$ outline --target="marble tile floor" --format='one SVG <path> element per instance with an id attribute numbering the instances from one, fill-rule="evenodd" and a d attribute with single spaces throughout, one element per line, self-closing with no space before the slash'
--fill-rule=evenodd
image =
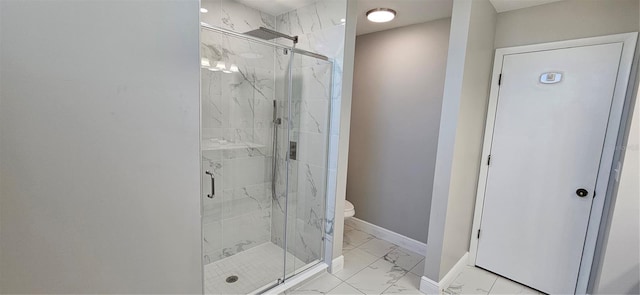
<path id="1" fill-rule="evenodd" d="M 394 244 L 353 228 L 345 226 L 344 248 L 343 253 L 345 261 L 343 270 L 334 274 L 325 273 L 311 281 L 297 288 L 285 293 L 286 294 L 423 294 L 419 291 L 420 279 L 424 270 L 424 257 L 420 254 L 411 251 Z M 540 294 L 538 292 L 478 268 L 467 267 L 454 281 L 444 294 Z"/>
<path id="2" fill-rule="evenodd" d="M 535 290 L 507 279 L 482 269 L 470 266 L 467 266 L 458 276 L 445 291 L 444 294 L 450 295 L 459 294 L 544 294 Z"/>
<path id="3" fill-rule="evenodd" d="M 284 253 L 282 248 L 270 242 L 268 242 L 212 263 L 205 265 L 204 269 L 205 289 L 205 294 L 245 294 L 252 293 L 276 281 L 283 273 L 283 257 Z M 303 262 L 288 252 L 287 257 L 288 264 L 291 268 L 296 267 L 305 266 Z M 226 283 L 227 277 L 236 275 L 239 279 L 233 283 Z"/>
<path id="4" fill-rule="evenodd" d="M 285 294 L 422 294 L 418 291 L 421 276 L 424 269 L 424 257 L 421 255 L 384 240 L 375 237 L 366 233 L 347 226 L 345 230 L 343 253 L 345 260 L 344 269 L 334 274 L 326 273 L 311 281 L 297 288 Z"/>

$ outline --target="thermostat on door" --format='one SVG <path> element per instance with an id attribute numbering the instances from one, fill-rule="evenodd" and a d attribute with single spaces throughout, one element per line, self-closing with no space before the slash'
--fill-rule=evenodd
<path id="1" fill-rule="evenodd" d="M 543 73 L 540 77 L 540 82 L 544 84 L 552 84 L 560 82 L 562 78 L 562 73 L 554 72 L 550 72 L 546 73 Z"/>

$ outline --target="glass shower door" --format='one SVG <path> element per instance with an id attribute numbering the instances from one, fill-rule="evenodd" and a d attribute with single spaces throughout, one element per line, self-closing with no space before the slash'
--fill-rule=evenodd
<path id="1" fill-rule="evenodd" d="M 328 163 L 328 147 L 330 132 L 329 126 L 330 122 L 332 76 L 333 64 L 326 60 L 299 52 L 293 52 L 289 93 L 291 125 L 288 129 L 289 157 L 289 169 L 291 173 L 289 179 L 289 213 L 287 217 L 287 246 L 289 253 L 286 265 L 287 276 L 294 275 L 320 262 L 323 257 L 326 203 L 326 194 Z"/>
<path id="2" fill-rule="evenodd" d="M 273 142 L 278 128 L 274 120 L 277 105 L 274 105 L 276 76 L 275 58 L 279 51 L 273 46 L 233 35 L 209 30 L 202 30 L 201 64 L 202 90 L 202 129 L 203 177 L 202 181 L 203 223 L 203 243 L 205 270 L 205 292 L 219 294 L 245 294 L 268 288 L 282 281 L 284 270 L 284 252 L 274 239 L 275 233 L 284 231 L 286 220 L 273 217 L 274 204 L 272 194 L 277 185 L 273 180 L 274 147 Z"/>

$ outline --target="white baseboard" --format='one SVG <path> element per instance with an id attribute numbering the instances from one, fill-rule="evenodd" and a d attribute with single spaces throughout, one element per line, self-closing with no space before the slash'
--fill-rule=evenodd
<path id="1" fill-rule="evenodd" d="M 436 294 L 441 294 L 440 290 L 439 283 L 434 281 L 430 279 L 425 276 L 422 276 L 421 279 L 420 286 L 419 288 L 422 293 L 429 295 Z"/>
<path id="2" fill-rule="evenodd" d="M 330 267 L 329 268 L 329 272 L 332 274 L 334 274 L 344 269 L 344 256 L 342 255 L 332 260 L 332 263 Z"/>
<path id="3" fill-rule="evenodd" d="M 425 255 L 426 251 L 426 244 L 421 242 L 402 235 L 389 230 L 354 217 L 352 217 L 345 220 L 345 223 L 354 228 L 370 234 L 382 239 L 393 243 L 407 249 L 422 255 Z"/>
<path id="4" fill-rule="evenodd" d="M 467 265 L 469 258 L 469 254 L 467 251 L 439 282 L 434 281 L 422 275 L 420 286 L 420 291 L 426 294 L 440 294 L 450 286 L 450 285 L 464 269 Z"/>

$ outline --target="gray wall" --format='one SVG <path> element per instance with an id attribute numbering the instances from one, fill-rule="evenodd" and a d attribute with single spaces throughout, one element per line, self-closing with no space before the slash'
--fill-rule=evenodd
<path id="1" fill-rule="evenodd" d="M 2 0 L 0 19 L 0 180 L 0 293 L 202 293 L 199 130 L 199 3 L 195 0 L 125 1 L 24 1 Z"/>
<path id="2" fill-rule="evenodd" d="M 497 48 L 556 41 L 630 32 L 637 32 L 639 27 L 638 0 L 567 0 L 498 14 L 496 28 L 495 47 Z"/>
<path id="3" fill-rule="evenodd" d="M 440 125 L 436 168 L 435 173 L 425 265 L 425 276 L 437 283 L 468 250 L 482 146 L 483 132 L 487 106 L 492 63 L 496 13 L 493 7 L 488 0 L 461 1 L 456 0 L 453 7 L 452 30 L 446 77 L 444 100 Z"/>
<path id="4" fill-rule="evenodd" d="M 450 26 L 449 18 L 375 33 L 358 36 L 356 40 L 355 66 L 348 175 L 347 180 L 347 199 L 355 205 L 356 217 L 419 241 L 426 243 L 429 215 L 424 213 L 429 211 L 444 83 Z"/>

